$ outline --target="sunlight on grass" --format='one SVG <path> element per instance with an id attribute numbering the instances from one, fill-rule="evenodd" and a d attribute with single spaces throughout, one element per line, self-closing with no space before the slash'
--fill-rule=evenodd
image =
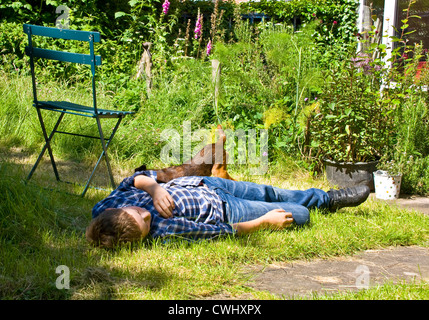
<path id="1" fill-rule="evenodd" d="M 0 286 L 0 296 L 4 299 L 204 299 L 216 297 L 235 297 L 249 299 L 280 299 L 269 293 L 253 289 L 246 285 L 253 275 L 245 272 L 251 266 L 267 266 L 272 263 L 277 263 L 352 255 L 363 250 L 412 245 L 429 246 L 429 218 L 419 213 L 403 210 L 372 198 L 357 208 L 343 209 L 336 213 L 328 213 L 321 210 L 312 210 L 310 224 L 281 231 L 261 231 L 248 236 L 220 238 L 212 241 L 189 242 L 178 239 L 168 241 L 148 240 L 111 251 L 91 248 L 85 240 L 85 229 L 91 218 L 91 208 L 111 192 L 103 167 L 99 168 L 95 183 L 106 190 L 90 189 L 84 199 L 71 194 L 79 194 L 79 186 L 56 183 L 49 160 L 44 161 L 29 184 L 24 181 L 42 145 L 40 133 L 31 104 L 31 86 L 28 77 L 10 79 L 3 74 L 4 83 L 0 86 L 1 101 L 4 106 L 1 122 L 0 167 Z M 235 178 L 290 189 L 304 189 L 313 187 L 329 190 L 329 184 L 322 178 L 316 179 L 285 155 L 272 164 L 264 176 L 251 175 L 246 166 L 230 165 L 230 174 Z M 313 299 L 428 299 L 428 283 L 391 284 L 355 293 L 325 297 L 314 295 Z M 59 141 L 60 151 L 56 158 L 59 162 L 60 174 L 83 182 L 87 177 L 86 170 L 99 153 L 94 145 L 79 145 L 77 151 L 69 152 L 70 144 Z M 145 160 L 148 165 L 154 164 L 153 159 L 143 157 L 149 153 L 140 150 L 125 160 L 123 154 L 112 148 L 112 165 L 117 183 L 132 173 L 134 168 Z M 70 268 L 70 290 L 60 290 L 54 285 L 58 275 L 55 271 L 60 264 Z M 84 88 L 74 88 L 65 98 L 88 98 Z M 56 84 L 51 95 L 62 99 L 61 85 Z M 108 104 L 111 97 L 101 94 L 102 104 Z M 77 129 L 86 130 L 86 124 L 74 123 Z M 41 96 L 49 93 L 42 87 Z"/>
<path id="2" fill-rule="evenodd" d="M 344 209 L 336 213 L 329 213 L 319 210 L 312 210 L 310 224 L 281 231 L 261 231 L 245 237 L 230 237 L 209 241 L 192 242 L 173 240 L 167 242 L 148 240 L 112 251 L 90 248 L 84 237 L 84 231 L 91 218 L 90 213 L 93 204 L 107 195 L 108 191 L 91 190 L 86 198 L 82 198 L 39 188 L 32 184 L 26 185 L 20 182 L 22 171 L 10 169 L 14 164 L 2 164 L 2 170 L 9 173 L 1 183 L 1 237 L 2 241 L 1 262 L 2 276 L 1 295 L 7 299 L 37 298 L 56 299 L 201 299 L 214 296 L 232 296 L 256 299 L 279 299 L 271 294 L 256 291 L 245 285 L 251 275 L 242 272 L 248 265 L 267 265 L 271 263 L 349 255 L 363 250 L 403 245 L 416 245 L 427 246 L 429 238 L 429 219 L 424 215 L 397 208 L 372 199 L 357 208 Z M 287 187 L 295 185 L 300 188 L 310 185 L 305 178 L 300 184 L 295 179 L 289 180 L 280 172 L 270 172 L 267 178 L 253 177 L 258 181 Z M 71 290 L 58 290 L 55 286 L 56 275 L 55 268 L 59 265 L 69 266 L 71 277 Z M 426 286 L 403 285 L 408 288 L 403 295 L 422 296 Z M 387 295 L 387 290 L 371 291 L 373 296 L 382 298 Z M 362 296 L 350 296 L 350 299 L 371 298 L 369 294 Z M 325 181 L 314 181 L 318 185 L 324 186 Z"/>
<path id="3" fill-rule="evenodd" d="M 350 292 L 327 295 L 313 294 L 310 298 L 316 300 L 427 300 L 429 297 L 429 283 L 424 281 L 417 280 L 410 283 L 402 282 L 396 284 L 391 282 L 388 282 L 381 286 L 375 286 L 368 289 L 357 291 L 359 292 Z"/>
<path id="4" fill-rule="evenodd" d="M 14 299 L 42 297 L 49 299 L 201 299 L 215 295 L 242 296 L 263 299 L 278 299 L 271 295 L 248 288 L 245 284 L 250 276 L 242 273 L 244 267 L 256 264 L 267 265 L 271 263 L 349 255 L 363 250 L 399 245 L 428 245 L 429 224 L 427 216 L 400 209 L 372 199 L 357 208 L 343 209 L 335 214 L 313 209 L 310 224 L 300 228 L 294 227 L 280 232 L 262 231 L 245 237 L 223 238 L 213 241 L 190 242 L 173 240 L 169 242 L 147 240 L 142 243 L 112 251 L 89 248 L 84 238 L 84 230 L 90 219 L 90 211 L 93 204 L 107 195 L 108 191 L 90 190 L 87 197 L 83 199 L 49 190 L 36 188 L 35 184 L 11 183 L 23 178 L 24 171 L 15 169 L 13 164 L 2 164 L 3 172 L 8 172 L 6 181 L 2 181 L 2 203 L 1 207 L 2 241 L 2 277 L 6 280 L 0 289 L 4 297 Z M 305 188 L 311 186 L 311 180 L 302 172 L 292 173 L 274 166 L 266 177 L 251 176 L 255 182 L 268 183 L 287 188 Z M 55 268 L 59 265 L 67 265 L 71 272 L 71 291 L 62 291 L 55 288 Z M 326 181 L 314 181 L 314 185 L 326 188 Z M 238 169 L 234 173 L 241 179 L 246 175 Z M 374 291 L 373 295 L 383 297 L 386 293 Z M 411 293 L 414 287 L 410 286 Z"/>
<path id="5" fill-rule="evenodd" d="M 111 298 L 126 299 L 132 297 L 138 299 L 180 299 L 199 298 L 224 293 L 235 295 L 250 293 L 243 285 L 249 277 L 241 273 L 242 268 L 247 265 L 292 261 L 298 259 L 326 258 L 332 256 L 345 256 L 367 249 L 373 249 L 391 245 L 409 245 L 427 242 L 427 218 L 399 210 L 393 210 L 373 215 L 368 209 L 367 217 L 352 223 L 356 217 L 353 213 L 339 213 L 330 215 L 315 213 L 312 225 L 307 227 L 277 232 L 261 232 L 244 238 L 230 239 L 221 239 L 217 241 L 206 241 L 193 244 L 177 242 L 166 244 L 159 243 L 153 244 L 147 243 L 130 251 L 123 249 L 106 260 L 106 266 L 114 276 L 128 281 L 115 288 L 115 293 Z M 399 230 L 396 223 L 390 223 L 397 220 L 407 220 L 406 227 Z M 260 297 L 258 292 L 251 292 L 252 296 Z M 397 216 L 392 219 L 385 219 L 390 216 Z M 375 224 L 380 228 L 372 229 Z M 85 294 L 83 289 L 80 294 Z M 146 288 L 142 292 L 142 286 Z"/>

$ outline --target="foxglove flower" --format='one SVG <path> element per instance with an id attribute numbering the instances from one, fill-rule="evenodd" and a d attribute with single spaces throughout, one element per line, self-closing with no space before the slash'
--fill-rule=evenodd
<path id="1" fill-rule="evenodd" d="M 206 50 L 207 56 L 209 56 L 211 52 L 212 46 L 211 40 L 210 39 L 207 45 L 207 52 Z"/>
<path id="2" fill-rule="evenodd" d="M 195 29 L 194 31 L 195 35 L 195 39 L 197 39 L 201 36 L 202 30 L 202 16 L 198 13 Z"/>
<path id="3" fill-rule="evenodd" d="M 170 2 L 167 0 L 165 0 L 165 1 L 162 6 L 163 8 L 163 13 L 166 15 L 168 12 L 170 6 Z"/>

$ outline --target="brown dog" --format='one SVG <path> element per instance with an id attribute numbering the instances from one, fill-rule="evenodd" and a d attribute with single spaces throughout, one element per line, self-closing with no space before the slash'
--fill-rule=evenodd
<path id="1" fill-rule="evenodd" d="M 234 180 L 227 172 L 227 159 L 228 155 L 225 150 L 225 146 L 226 136 L 221 126 L 219 124 L 217 127 L 219 134 L 219 138 L 216 143 L 208 144 L 202 149 L 191 159 L 181 165 L 168 167 L 163 169 L 155 170 L 157 173 L 157 180 L 160 182 L 167 182 L 178 177 L 189 176 L 211 176 Z M 135 169 L 135 172 L 139 171 L 146 170 L 146 165 L 143 165 Z M 218 152 L 222 149 L 222 155 L 216 155 L 216 149 Z"/>

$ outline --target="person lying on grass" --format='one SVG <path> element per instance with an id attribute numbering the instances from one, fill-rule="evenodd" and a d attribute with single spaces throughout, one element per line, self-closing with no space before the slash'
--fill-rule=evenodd
<path id="1" fill-rule="evenodd" d="M 309 208 L 325 208 L 332 211 L 345 207 L 357 206 L 366 200 L 370 192 L 368 186 L 359 186 L 345 189 L 324 191 L 316 188 L 305 190 L 289 190 L 250 182 L 229 180 L 216 177 L 187 176 L 174 179 L 166 183 L 157 183 L 155 170 L 138 171 L 123 180 L 119 186 L 106 198 L 95 205 L 92 211 L 92 220 L 86 231 L 86 237 L 91 244 L 102 247 L 111 248 L 121 243 L 137 241 L 149 236 L 160 238 L 176 236 L 192 239 L 212 238 L 229 234 L 242 235 L 262 229 L 284 229 L 294 224 L 303 225 L 310 221 Z"/>

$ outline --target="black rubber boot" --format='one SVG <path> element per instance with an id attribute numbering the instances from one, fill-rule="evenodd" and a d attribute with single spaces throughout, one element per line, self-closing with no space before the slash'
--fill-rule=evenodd
<path id="1" fill-rule="evenodd" d="M 370 193 L 370 188 L 364 184 L 360 186 L 352 187 L 344 189 L 336 190 L 332 189 L 327 192 L 330 198 L 330 202 L 329 211 L 335 211 L 342 208 L 347 207 L 354 207 L 359 205 L 365 201 L 368 197 Z"/>

